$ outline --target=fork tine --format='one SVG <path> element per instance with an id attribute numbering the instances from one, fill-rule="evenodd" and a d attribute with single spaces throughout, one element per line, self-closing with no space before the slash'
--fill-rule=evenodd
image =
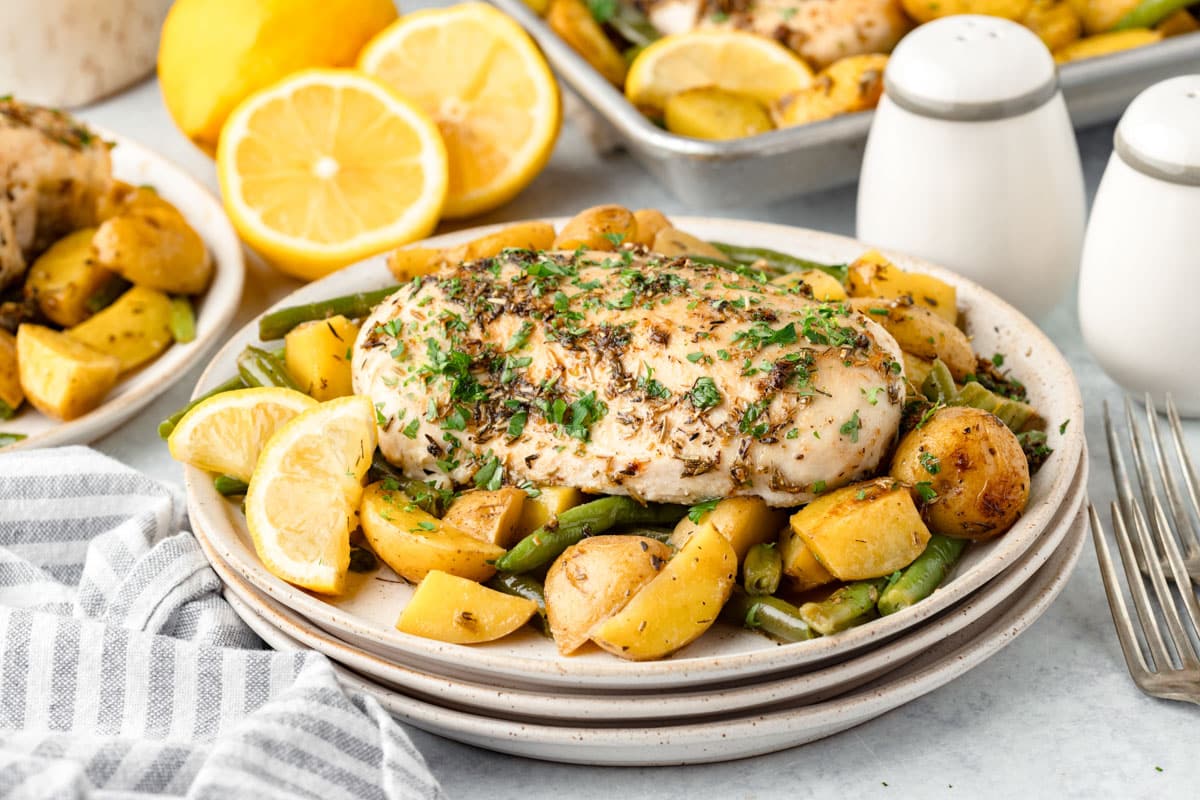
<path id="1" fill-rule="evenodd" d="M 1150 576 L 1157 600 L 1165 615 L 1168 629 L 1175 650 L 1183 667 L 1200 667 L 1194 648 L 1183 626 L 1175 600 L 1164 573 L 1159 552 L 1151 538 L 1150 526 L 1141 508 L 1135 508 L 1134 527 L 1145 552 L 1154 556 L 1147 559 L 1150 567 Z M 1159 541 L 1164 541 L 1172 536 L 1166 516 L 1156 491 L 1152 490 L 1152 512 Z M 1191 594 L 1191 583 L 1185 575 L 1181 586 L 1182 594 Z"/>
<path id="2" fill-rule="evenodd" d="M 1144 582 L 1133 556 L 1133 547 L 1125 520 L 1119 512 L 1119 506 L 1114 501 L 1112 509 L 1114 530 L 1133 604 L 1147 641 L 1154 667 L 1154 671 L 1159 672 L 1170 669 L 1172 665 L 1159 627 L 1151 606 Z"/>
<path id="3" fill-rule="evenodd" d="M 1121 589 L 1104 530 L 1094 505 L 1089 502 L 1088 507 L 1092 533 L 1101 575 L 1120 645 L 1130 672 L 1138 685 L 1149 672 Z M 1112 502 L 1112 512 L 1114 519 L 1118 518 L 1119 508 L 1117 502 Z"/>
<path id="4" fill-rule="evenodd" d="M 1128 518 L 1132 518 L 1133 491 L 1116 433 L 1107 399 L 1103 403 L 1103 419 L 1112 471 L 1122 514 Z M 1134 562 L 1139 570 L 1145 571 L 1145 559 L 1139 544 L 1134 547 Z"/>
<path id="5" fill-rule="evenodd" d="M 1200 636 L 1200 604 L 1192 588 L 1180 548 L 1174 537 L 1170 533 L 1165 514 L 1160 506 L 1155 511 L 1159 545 L 1163 548 L 1176 586 L 1180 594 L 1189 619 L 1195 632 Z M 1184 634 L 1183 638 L 1192 654 L 1192 664 L 1200 669 L 1200 661 L 1196 660 L 1197 653 L 1190 638 Z M 1177 649 L 1182 653 L 1184 649 L 1177 642 Z"/>
<path id="6" fill-rule="evenodd" d="M 1200 518 L 1200 489 L 1195 470 L 1184 443 L 1181 421 L 1177 407 L 1172 397 L 1169 393 L 1166 398 L 1166 409 L 1176 454 L 1181 465 L 1185 487 L 1191 503 L 1192 512 Z M 1183 541 L 1189 558 L 1200 553 L 1200 539 L 1194 526 L 1190 528 L 1191 537 Z"/>
<path id="7" fill-rule="evenodd" d="M 1158 476 L 1164 488 L 1168 505 L 1175 522 L 1175 533 L 1190 552 L 1190 542 L 1195 540 L 1196 534 L 1192 517 L 1186 512 L 1176 480 L 1172 476 L 1167 464 L 1160 434 L 1156 407 L 1150 394 L 1146 392 L 1145 399 L 1146 414 L 1152 449 L 1155 459 Z"/>

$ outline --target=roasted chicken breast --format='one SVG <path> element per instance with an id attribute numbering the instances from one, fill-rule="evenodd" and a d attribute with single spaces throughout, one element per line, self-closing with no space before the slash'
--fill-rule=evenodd
<path id="1" fill-rule="evenodd" d="M 508 251 L 500 257 L 471 262 L 415 280 L 378 306 L 361 330 L 353 355 L 354 390 L 375 402 L 383 454 L 409 476 L 462 484 L 497 483 L 573 486 L 589 492 L 628 495 L 648 501 L 691 503 L 713 497 L 755 494 L 775 506 L 797 506 L 821 492 L 873 473 L 896 440 L 903 398 L 901 352 L 892 337 L 874 322 L 842 305 L 817 303 L 803 284 L 791 287 L 762 282 L 721 268 L 629 249 L 617 253 Z"/>

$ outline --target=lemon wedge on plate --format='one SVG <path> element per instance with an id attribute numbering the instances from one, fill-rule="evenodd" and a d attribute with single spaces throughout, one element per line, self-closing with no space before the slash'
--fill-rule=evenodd
<path id="1" fill-rule="evenodd" d="M 276 431 L 264 447 L 249 483 L 245 501 L 246 520 L 257 552 L 265 567 L 280 578 L 301 587 L 326 594 L 337 594 L 343 590 L 349 564 L 349 534 L 357 524 L 356 517 L 363 491 L 362 481 L 369 467 L 377 442 L 375 411 L 368 397 L 352 396 L 326 402 L 299 415 Z"/>
<path id="2" fill-rule="evenodd" d="M 359 68 L 415 101 L 436 120 L 449 154 L 449 190 L 443 214 L 453 218 L 472 216 L 495 208 L 515 196 L 537 176 L 551 155 L 560 127 L 560 98 L 557 84 L 537 46 L 518 24 L 501 12 L 483 3 L 471 2 L 446 8 L 422 10 L 402 17 L 371 40 L 359 56 Z"/>
<path id="3" fill-rule="evenodd" d="M 260 452 L 277 428 L 301 413 L 316 407 L 319 403 L 307 395 L 291 389 L 272 387 L 235 390 L 215 395 L 194 406 L 180 421 L 168 438 L 168 450 L 176 460 L 207 471 L 231 476 L 243 481 L 249 480 L 255 468 Z"/>
<path id="4" fill-rule="evenodd" d="M 447 191 L 447 154 L 435 124 L 419 107 L 376 80 L 351 70 L 305 70 L 247 98 L 230 114 L 218 146 L 217 167 L 225 207 L 240 235 L 269 261 L 287 273 L 310 281 L 368 256 L 425 237 L 435 228 Z"/>
<path id="5" fill-rule="evenodd" d="M 669 97 L 684 91 L 699 88 L 715 88 L 748 96 L 767 106 L 786 93 L 807 88 L 812 83 L 813 71 L 803 60 L 779 43 L 752 33 L 729 30 L 699 30 L 660 39 L 641 52 L 630 67 L 625 86 L 626 96 L 635 106 L 652 115 L 661 115 Z"/>

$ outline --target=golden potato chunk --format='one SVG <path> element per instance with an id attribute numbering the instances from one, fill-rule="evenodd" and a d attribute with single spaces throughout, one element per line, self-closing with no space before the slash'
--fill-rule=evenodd
<path id="1" fill-rule="evenodd" d="M 360 326 L 343 316 L 337 315 L 326 319 L 306 322 L 289 331 L 285 338 L 285 360 L 288 373 L 293 377 L 301 391 L 321 402 L 353 394 L 350 354 Z"/>
<path id="2" fill-rule="evenodd" d="M 781 554 L 785 565 L 797 563 L 799 544 L 806 546 L 818 562 L 839 580 L 854 581 L 885 576 L 910 564 L 924 549 L 930 536 L 908 489 L 896 480 L 881 478 L 841 488 L 819 497 L 792 516 L 789 529 L 781 541 Z"/>
<path id="3" fill-rule="evenodd" d="M 6 330 L 0 328 L 0 419 L 6 419 L 12 416 L 24 401 L 24 393 L 21 387 L 18 366 L 16 338 Z"/>
<path id="4" fill-rule="evenodd" d="M 500 639 L 525 625 L 537 610 L 535 601 L 498 592 L 471 580 L 436 570 L 428 573 L 419 585 L 397 621 L 396 629 L 404 633 L 450 643 L 472 644 Z"/>
<path id="5" fill-rule="evenodd" d="M 118 273 L 134 284 L 170 293 L 192 295 L 201 293 L 207 288 L 214 270 L 213 261 L 202 239 L 176 208 L 150 192 L 146 198 L 139 192 L 139 199 L 117 215 L 101 223 L 92 240 L 99 266 Z"/>
<path id="6" fill-rule="evenodd" d="M 780 533 L 780 551 L 784 574 L 790 579 L 791 587 L 795 592 L 804 592 L 836 581 L 835 577 L 821 564 L 798 536 L 792 535 L 789 528 Z"/>
<path id="7" fill-rule="evenodd" d="M 517 527 L 517 537 L 523 537 L 542 527 L 549 521 L 568 509 L 584 502 L 584 494 L 574 487 L 550 486 L 540 487 L 536 495 L 526 497 Z"/>
<path id="8" fill-rule="evenodd" d="M 677 524 L 669 541 L 676 550 L 682 549 L 690 537 L 706 524 L 711 524 L 729 541 L 735 552 L 739 563 L 752 546 L 772 540 L 786 517 L 783 511 L 769 507 L 764 501 L 757 497 L 746 496 L 722 499 L 711 511 L 699 516 L 699 522 L 694 522 L 686 515 Z"/>
<path id="9" fill-rule="evenodd" d="M 621 610 L 598 625 L 590 636 L 599 646 L 620 657 L 632 660 L 645 660 L 663 658 L 685 646 L 703 634 L 713 623 L 732 592 L 738 568 L 737 555 L 728 541 L 712 524 L 702 526 L 656 576 L 639 591 Z"/>
<path id="10" fill-rule="evenodd" d="M 618 51 L 582 0 L 550 0 L 545 19 L 550 28 L 569 45 L 607 80 L 618 88 L 623 86 L 629 66 L 622 54 Z"/>
<path id="11" fill-rule="evenodd" d="M 671 258 L 690 256 L 726 260 L 725 254 L 713 245 L 693 235 L 674 228 L 664 228 L 657 233 L 651 247 L 652 251 Z"/>
<path id="12" fill-rule="evenodd" d="M 1084 31 L 1090 36 L 1111 31 L 1122 18 L 1139 5 L 1140 0 L 1087 0 L 1086 9 L 1082 19 Z"/>
<path id="13" fill-rule="evenodd" d="M 795 286 L 802 283 L 807 284 L 812 291 L 814 299 L 824 302 L 840 302 L 848 299 L 845 289 L 839 281 L 831 275 L 821 270 L 814 269 L 785 274 L 773 279 L 772 283 L 788 287 Z"/>
<path id="14" fill-rule="evenodd" d="M 895 266 L 878 251 L 870 251 L 857 259 L 849 268 L 846 290 L 851 297 L 876 297 L 892 299 L 911 297 L 914 303 L 930 310 L 951 324 L 957 323 L 957 295 L 955 287 L 931 276 L 902 270 Z"/>
<path id="15" fill-rule="evenodd" d="M 69 336 L 99 351 L 119 358 L 122 372 L 131 370 L 154 358 L 170 346 L 174 340 L 170 326 L 172 300 L 162 291 L 135 285 L 109 306 L 82 323 L 67 330 Z"/>
<path id="16" fill-rule="evenodd" d="M 952 324 L 923 307 L 909 302 L 908 297 L 896 300 L 888 300 L 881 298 L 855 298 L 850 301 L 851 307 L 883 326 L 895 339 L 902 351 L 925 360 L 942 359 L 956 380 L 961 381 L 976 369 L 976 358 L 966 334 Z"/>
<path id="17" fill-rule="evenodd" d="M 74 232 L 55 243 L 34 262 L 26 279 L 25 294 L 35 299 L 41 312 L 50 320 L 61 326 L 69 327 L 84 321 L 91 313 L 87 304 L 89 299 L 114 276 L 113 272 L 100 266 L 93 255 L 92 242 L 96 228 L 85 228 Z"/>
<path id="18" fill-rule="evenodd" d="M 931 529 L 946 536 L 981 540 L 1006 532 L 1022 514 L 1028 502 L 1030 486 L 1028 464 L 1016 435 L 999 419 L 989 412 L 967 407 L 947 407 L 939 410 L 923 425 L 907 434 L 899 443 L 890 471 L 894 478 L 918 489 L 918 493 L 925 496 L 925 515 Z"/>
<path id="19" fill-rule="evenodd" d="M 607 535 L 587 538 L 570 547 L 556 559 L 547 573 L 544 585 L 547 617 L 556 645 L 563 655 L 571 654 L 586 642 L 596 625 L 621 610 L 637 592 L 663 569 L 671 557 L 672 549 L 661 542 L 642 536 Z"/>
<path id="20" fill-rule="evenodd" d="M 418 507 L 404 493 L 386 489 L 383 481 L 369 486 L 364 491 L 360 511 L 360 520 L 364 534 L 373 551 L 399 575 L 410 581 L 419 581 L 432 571 L 441 571 L 476 581 L 485 581 L 496 572 L 492 562 L 505 552 L 503 548 L 481 540 L 432 516 Z"/>
<path id="21" fill-rule="evenodd" d="M 615 205 L 602 205 L 583 210 L 566 222 L 553 243 L 553 248 L 561 250 L 574 250 L 581 247 L 587 250 L 614 251 L 623 243 L 636 241 L 637 233 L 637 224 L 632 212 L 623 207 Z"/>
<path id="22" fill-rule="evenodd" d="M 29 402 L 44 414 L 62 420 L 74 419 L 96 408 L 116 384 L 121 370 L 121 361 L 116 357 L 96 350 L 60 332 L 35 324 L 24 324 L 19 327 L 16 339 L 18 369 L 21 388 Z"/>
<path id="23" fill-rule="evenodd" d="M 406 247 L 394 251 L 388 255 L 388 268 L 398 280 L 407 281 L 414 277 L 433 273 L 445 267 L 468 261 L 495 257 L 505 250 L 512 249 L 538 251 L 548 249 L 553 245 L 555 234 L 553 227 L 547 222 L 532 221 L 514 224 L 454 247 L 444 248 Z"/>
<path id="24" fill-rule="evenodd" d="M 670 221 L 662 212 L 655 209 L 638 209 L 634 214 L 637 230 L 635 242 L 648 247 L 652 245 L 655 237 L 660 230 L 673 227 Z"/>
<path id="25" fill-rule="evenodd" d="M 1033 4 L 1021 22 L 1038 36 L 1052 52 L 1057 50 L 1078 39 L 1082 29 L 1082 22 L 1069 3 L 1064 0 L 1034 0 Z"/>
<path id="26" fill-rule="evenodd" d="M 817 74 L 811 86 L 805 89 L 785 95 L 776 102 L 772 110 L 773 119 L 779 127 L 793 126 L 823 120 L 840 114 L 856 112 L 875 108 L 883 92 L 883 74 L 889 56 L 883 54 L 864 54 L 842 58 L 834 62 Z"/>
<path id="27" fill-rule="evenodd" d="M 1016 21 L 1022 19 L 1027 13 L 1032 0 L 902 0 L 902 4 L 907 14 L 919 23 L 924 23 L 942 17 L 963 14 L 976 14 L 1001 17 Z"/>
<path id="28" fill-rule="evenodd" d="M 664 121 L 668 130 L 679 135 L 708 140 L 727 140 L 756 135 L 774 129 L 771 118 L 764 106 L 752 97 L 713 87 L 706 87 L 686 90 L 675 94 L 668 98 L 665 106 Z"/>
<path id="29" fill-rule="evenodd" d="M 1145 29 L 1129 29 L 1085 37 L 1069 44 L 1054 53 L 1055 62 L 1060 64 L 1108 55 L 1118 52 L 1155 43 L 1162 40 L 1164 34 L 1160 31 Z"/>
<path id="30" fill-rule="evenodd" d="M 515 488 L 503 488 L 498 490 L 475 490 L 466 492 L 453 502 L 442 519 L 443 523 L 459 529 L 481 540 L 508 549 L 519 539 L 519 524 L 525 503 L 526 492 Z"/>

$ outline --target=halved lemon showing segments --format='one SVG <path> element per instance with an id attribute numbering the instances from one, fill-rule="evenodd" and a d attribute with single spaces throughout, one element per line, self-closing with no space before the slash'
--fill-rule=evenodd
<path id="1" fill-rule="evenodd" d="M 316 592 L 336 594 L 343 590 L 349 565 L 349 534 L 357 525 L 356 517 L 363 491 L 362 481 L 369 467 L 377 442 L 375 411 L 368 397 L 352 396 L 326 402 L 299 415 L 276 431 L 264 447 L 252 476 L 244 502 L 248 527 L 259 557 L 268 570 L 281 579 Z"/>
<path id="2" fill-rule="evenodd" d="M 446 8 L 424 10 L 406 15 L 373 38 L 360 54 L 358 67 L 416 102 L 437 121 L 449 155 L 449 188 L 443 215 L 455 218 L 483 213 L 509 200 L 533 180 L 550 158 L 560 126 L 560 101 L 558 87 L 545 60 L 530 37 L 510 17 L 487 5 L 471 2 Z"/>
<path id="3" fill-rule="evenodd" d="M 170 453 L 176 460 L 207 471 L 231 476 L 247 482 L 254 471 L 260 452 L 277 429 L 296 416 L 317 406 L 318 402 L 307 395 L 291 389 L 270 387 L 243 389 L 221 393 L 199 403 L 182 418 L 167 440 Z"/>
<path id="4" fill-rule="evenodd" d="M 786 93 L 807 88 L 813 80 L 812 70 L 803 60 L 775 41 L 747 32 L 727 30 L 700 30 L 662 38 L 641 52 L 630 67 L 625 86 L 626 97 L 636 106 L 653 115 L 661 115 L 668 98 L 683 91 L 699 88 L 717 88 L 751 97 L 767 106 Z"/>
<path id="5" fill-rule="evenodd" d="M 427 236 L 437 224 L 448 186 L 446 151 L 435 124 L 419 107 L 376 80 L 353 70 L 305 70 L 247 98 L 231 113 L 219 140 L 217 166 L 225 207 L 242 237 L 279 269 L 301 278 L 312 280 L 368 256 Z"/>

